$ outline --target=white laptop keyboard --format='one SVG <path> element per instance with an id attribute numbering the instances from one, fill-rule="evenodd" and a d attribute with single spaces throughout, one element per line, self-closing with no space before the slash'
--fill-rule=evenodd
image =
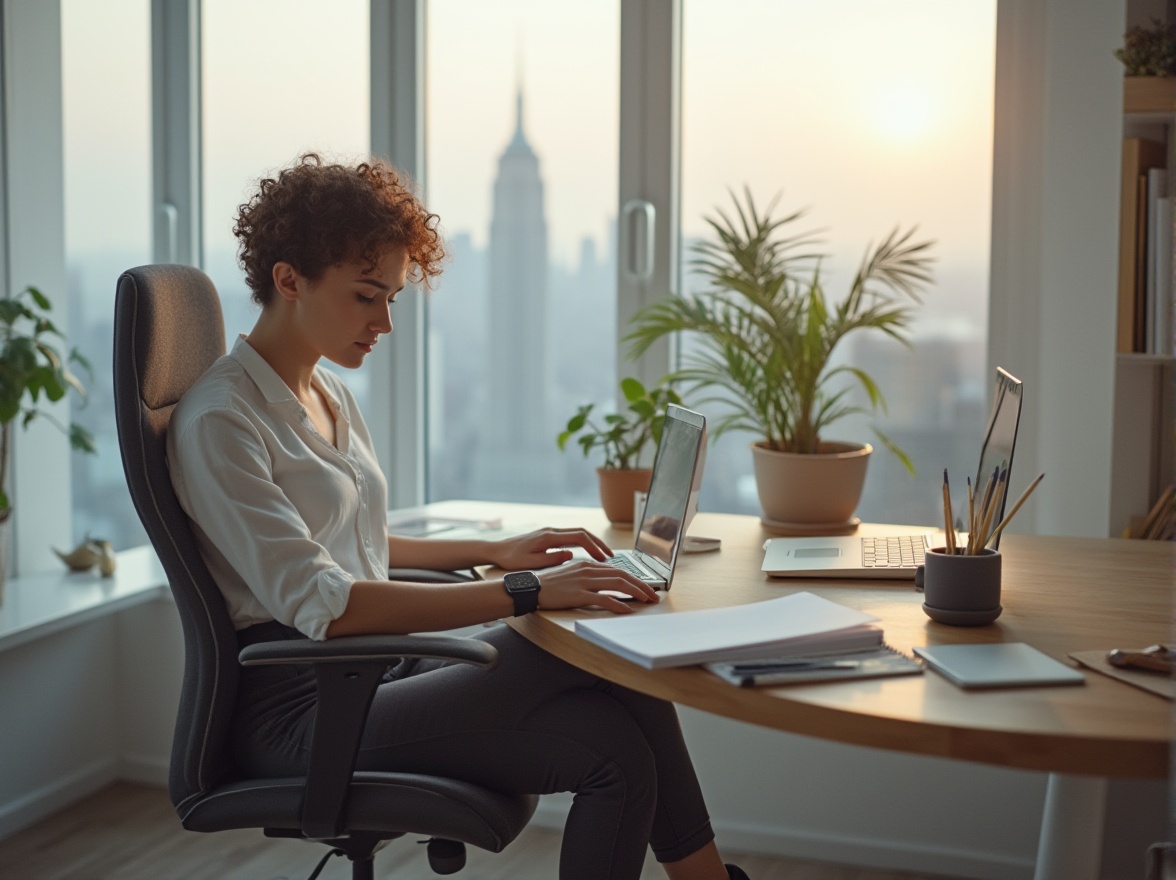
<path id="1" fill-rule="evenodd" d="M 661 578 L 656 578 L 645 572 L 636 565 L 628 556 L 620 555 L 616 555 L 604 561 L 610 566 L 615 567 L 633 575 L 639 579 L 645 581 L 657 581 Z"/>
<path id="2" fill-rule="evenodd" d="M 869 568 L 914 568 L 924 563 L 924 539 L 922 535 L 898 535 L 888 537 L 862 538 L 862 558 L 863 566 Z"/>

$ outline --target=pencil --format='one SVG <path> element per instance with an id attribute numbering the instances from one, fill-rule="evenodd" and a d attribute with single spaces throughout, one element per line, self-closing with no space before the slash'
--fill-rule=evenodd
<path id="1" fill-rule="evenodd" d="M 952 511 L 947 469 L 945 467 L 944 472 L 943 493 L 944 515 L 945 520 L 946 544 L 945 548 L 948 554 L 955 555 L 955 544 Z"/>
<path id="2" fill-rule="evenodd" d="M 989 540 L 994 540 L 1009 523 L 1030 495 L 1042 480 L 1044 476 L 1044 471 L 1035 479 L 1023 493 L 1017 501 L 1011 510 L 994 530 Z"/>
<path id="3" fill-rule="evenodd" d="M 982 495 L 980 506 L 976 521 L 976 537 L 972 544 L 972 552 L 974 556 L 984 548 L 983 535 L 983 523 L 989 508 L 999 474 L 998 466 L 989 477 Z"/>
<path id="4" fill-rule="evenodd" d="M 993 522 L 1005 496 L 1007 488 L 1008 471 L 1006 467 L 1000 472 L 981 527 L 981 541 L 975 550 L 978 555 L 991 542 Z"/>
<path id="5" fill-rule="evenodd" d="M 974 554 L 975 526 L 974 492 L 970 477 L 968 475 L 967 480 L 968 515 L 968 539 L 966 549 L 966 553 L 970 555 Z"/>

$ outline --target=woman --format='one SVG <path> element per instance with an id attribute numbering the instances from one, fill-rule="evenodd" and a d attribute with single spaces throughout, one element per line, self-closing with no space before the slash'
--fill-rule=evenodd
<path id="1" fill-rule="evenodd" d="M 318 361 L 356 368 L 392 326 L 390 310 L 408 279 L 427 285 L 439 274 L 443 251 L 436 222 L 389 166 L 377 162 L 344 168 L 309 154 L 273 179 L 264 179 L 236 218 L 240 262 L 261 313 L 254 327 L 185 394 L 173 416 L 168 438 L 171 478 L 237 628 L 240 646 L 272 639 L 446 630 L 530 611 L 596 605 L 621 614 L 631 607 L 601 590 L 620 591 L 641 602 L 657 602 L 657 594 L 636 579 L 600 563 L 612 551 L 588 531 L 548 529 L 500 541 L 436 541 L 389 536 L 385 525 L 386 489 L 366 426 L 347 387 Z M 524 793 L 576 792 L 564 832 L 560 876 L 565 879 L 638 878 L 648 844 L 673 880 L 720 880 L 747 876 L 720 860 L 695 774 L 672 706 L 601 680 L 547 654 L 501 624 L 481 636 L 500 652 L 494 671 L 438 661 L 403 661 L 388 671 L 371 707 L 356 767 L 457 777 L 499 790 Z M 315 708 L 313 673 L 294 667 L 242 668 L 232 745 L 235 759 L 252 775 L 279 776 L 304 771 Z M 502 579 L 441 586 L 387 580 L 389 559 L 397 566 L 452 570 L 489 563 L 508 571 L 543 569 L 542 575 L 520 577 L 509 594 Z M 570 547 L 582 547 L 595 561 L 570 562 Z"/>

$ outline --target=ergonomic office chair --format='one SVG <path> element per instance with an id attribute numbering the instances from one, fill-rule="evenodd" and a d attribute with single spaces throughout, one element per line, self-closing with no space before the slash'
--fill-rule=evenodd
<path id="1" fill-rule="evenodd" d="M 171 585 L 184 630 L 185 666 L 170 766 L 169 794 L 185 829 L 207 832 L 255 827 L 272 837 L 304 838 L 332 846 L 310 877 L 316 877 L 330 854 L 345 854 L 351 861 L 354 880 L 373 878 L 373 855 L 386 841 L 407 833 L 430 836 L 429 861 L 437 873 L 451 873 L 464 865 L 463 841 L 497 853 L 513 840 L 532 816 L 538 798 L 500 793 L 456 780 L 415 774 L 354 771 L 357 750 L 371 700 L 387 666 L 403 657 L 440 657 L 491 668 L 498 658 L 494 647 L 477 640 L 443 637 L 369 636 L 253 644 L 238 653 L 236 636 L 222 597 L 202 559 L 192 530 L 172 488 L 165 457 L 168 422 L 179 398 L 225 350 L 224 324 L 217 292 L 205 274 L 187 266 L 157 265 L 130 269 L 118 279 L 114 328 L 114 399 L 120 448 L 131 497 Z M 246 778 L 233 764 L 226 746 L 238 683 L 238 664 L 311 664 L 316 674 L 319 712 L 333 723 L 315 726 L 307 775 L 287 778 Z"/>

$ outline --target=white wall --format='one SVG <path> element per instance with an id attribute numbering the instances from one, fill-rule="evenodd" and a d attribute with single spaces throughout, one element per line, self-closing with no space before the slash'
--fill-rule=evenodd
<path id="1" fill-rule="evenodd" d="M 1017 455 L 1018 472 L 1032 476 L 1044 470 L 1048 477 L 1017 519 L 1016 528 L 1030 533 L 1105 536 L 1109 533 L 1114 390 L 1120 151 L 1122 123 L 1122 68 L 1112 53 L 1121 43 L 1125 19 L 1124 0 L 1001 0 L 998 8 L 989 351 L 990 366 L 1002 365 L 1026 382 Z"/>

